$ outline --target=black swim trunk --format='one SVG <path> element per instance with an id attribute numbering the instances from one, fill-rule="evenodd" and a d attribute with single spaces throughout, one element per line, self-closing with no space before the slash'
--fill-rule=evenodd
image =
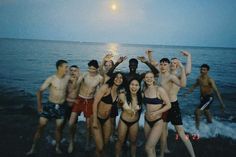
<path id="1" fill-rule="evenodd" d="M 166 122 L 170 122 L 174 125 L 181 125 L 183 124 L 182 121 L 181 111 L 180 110 L 178 101 L 174 101 L 176 102 L 171 102 L 171 108 L 172 109 L 168 110 L 166 119 L 163 120 Z"/>
<path id="2" fill-rule="evenodd" d="M 40 117 L 43 117 L 49 119 L 55 118 L 56 119 L 64 119 L 65 111 L 65 104 L 57 104 L 50 102 L 49 102 L 43 106 L 43 111 L 44 112 L 40 113 Z"/>
<path id="3" fill-rule="evenodd" d="M 64 113 L 65 120 L 69 120 L 71 115 L 72 110 L 72 106 L 69 106 L 68 102 L 67 104 L 66 102 L 65 109 L 65 115 Z"/>
<path id="4" fill-rule="evenodd" d="M 202 110 L 206 110 L 204 109 L 208 110 L 210 108 L 210 104 L 212 104 L 213 100 L 214 100 L 213 95 L 204 95 L 206 96 L 201 96 L 200 99 L 200 106 L 199 104 L 198 109 Z"/>

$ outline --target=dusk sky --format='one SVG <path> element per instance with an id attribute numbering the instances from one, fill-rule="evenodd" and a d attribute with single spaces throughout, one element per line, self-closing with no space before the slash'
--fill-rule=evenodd
<path id="1" fill-rule="evenodd" d="M 116 42 L 121 43 L 171 45 L 201 46 L 218 47 L 236 47 L 236 0 L 0 0 L 0 38 L 42 39 L 49 40 L 81 41 L 92 42 Z"/>

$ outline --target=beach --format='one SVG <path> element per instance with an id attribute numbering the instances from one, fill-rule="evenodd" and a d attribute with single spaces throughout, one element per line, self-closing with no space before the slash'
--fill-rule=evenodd
<path id="1" fill-rule="evenodd" d="M 35 103 L 33 95 L 28 95 L 21 91 L 13 91 L 16 89 L 9 90 L 5 92 L 3 86 L 0 91 L 0 99 L 1 103 L 0 118 L 1 118 L 0 125 L 1 129 L 0 130 L 0 147 L 1 147 L 0 151 L 1 157 L 20 157 L 25 156 L 26 152 L 30 149 L 32 142 L 32 138 L 37 126 L 38 122 L 38 116 L 36 111 L 32 104 Z M 63 154 L 59 155 L 55 154 L 55 150 L 53 144 L 55 123 L 53 119 L 48 124 L 40 141 L 36 153 L 31 156 L 43 157 L 59 156 L 84 157 L 94 157 L 95 147 L 91 147 L 89 151 L 85 151 L 84 144 L 85 146 L 85 123 L 82 121 L 78 122 L 78 126 L 76 138 L 76 143 L 74 152 L 71 155 L 67 154 L 67 150 L 68 144 L 67 140 L 68 132 L 67 126 L 64 130 L 63 138 L 61 143 L 61 147 Z M 193 139 L 190 134 L 190 139 L 192 143 L 197 157 L 222 157 L 220 156 L 229 157 L 233 157 L 236 152 L 236 140 L 227 137 L 221 136 L 214 137 L 210 138 L 201 138 L 197 139 L 199 140 Z M 169 132 L 168 143 L 171 153 L 166 155 L 166 157 L 189 157 L 187 150 L 184 145 L 180 139 L 176 139 L 176 134 L 171 130 Z M 107 150 L 107 156 L 114 156 L 114 152 L 115 142 L 110 142 Z M 145 157 L 144 145 L 137 148 L 137 157 Z M 140 141 L 145 141 L 142 128 L 140 128 L 139 136 L 138 137 Z M 123 157 L 128 157 L 129 152 L 127 151 L 130 147 L 124 147 Z M 15 104 L 21 104 L 21 107 L 8 107 L 11 106 L 15 106 Z M 158 154 L 160 148 L 158 143 L 156 149 Z"/>

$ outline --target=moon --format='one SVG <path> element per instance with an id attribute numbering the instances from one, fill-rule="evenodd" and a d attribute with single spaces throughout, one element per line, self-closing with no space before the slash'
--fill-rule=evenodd
<path id="1" fill-rule="evenodd" d="M 117 5 L 116 4 L 112 4 L 111 9 L 114 11 L 118 10 L 117 9 Z"/>

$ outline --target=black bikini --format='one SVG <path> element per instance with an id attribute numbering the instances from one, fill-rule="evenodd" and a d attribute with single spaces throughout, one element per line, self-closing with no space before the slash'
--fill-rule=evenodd
<path id="1" fill-rule="evenodd" d="M 118 95 L 116 98 L 114 102 L 113 101 L 111 94 L 112 93 L 108 94 L 108 95 L 101 98 L 101 101 L 108 105 L 110 105 L 115 106 L 117 102 L 118 98 Z M 99 120 L 99 121 L 102 127 L 110 117 L 109 115 L 108 117 L 104 119 L 99 117 L 96 118 Z"/>
<path id="2" fill-rule="evenodd" d="M 139 121 L 140 115 L 139 117 L 136 121 L 132 122 L 129 122 L 123 119 L 121 115 L 120 117 L 120 120 L 124 122 L 128 128 L 128 129 L 132 126 Z"/>
<path id="3" fill-rule="evenodd" d="M 143 100 L 144 104 L 149 104 L 158 105 L 163 104 L 163 100 L 162 100 L 158 98 L 151 98 L 145 97 L 145 94 Z"/>
<path id="4" fill-rule="evenodd" d="M 145 94 L 143 100 L 143 101 L 145 105 L 149 104 L 156 105 L 163 105 L 163 100 L 160 99 L 156 97 L 157 98 L 151 98 L 145 97 Z M 145 116 L 145 120 L 151 129 L 155 124 L 155 123 L 162 119 L 163 118 L 159 118 L 153 121 L 148 121 L 146 118 Z"/>
<path id="5" fill-rule="evenodd" d="M 160 120 L 162 120 L 162 118 L 159 118 L 153 121 L 148 121 L 145 116 L 145 120 L 151 129 L 154 125 L 154 124 Z"/>

